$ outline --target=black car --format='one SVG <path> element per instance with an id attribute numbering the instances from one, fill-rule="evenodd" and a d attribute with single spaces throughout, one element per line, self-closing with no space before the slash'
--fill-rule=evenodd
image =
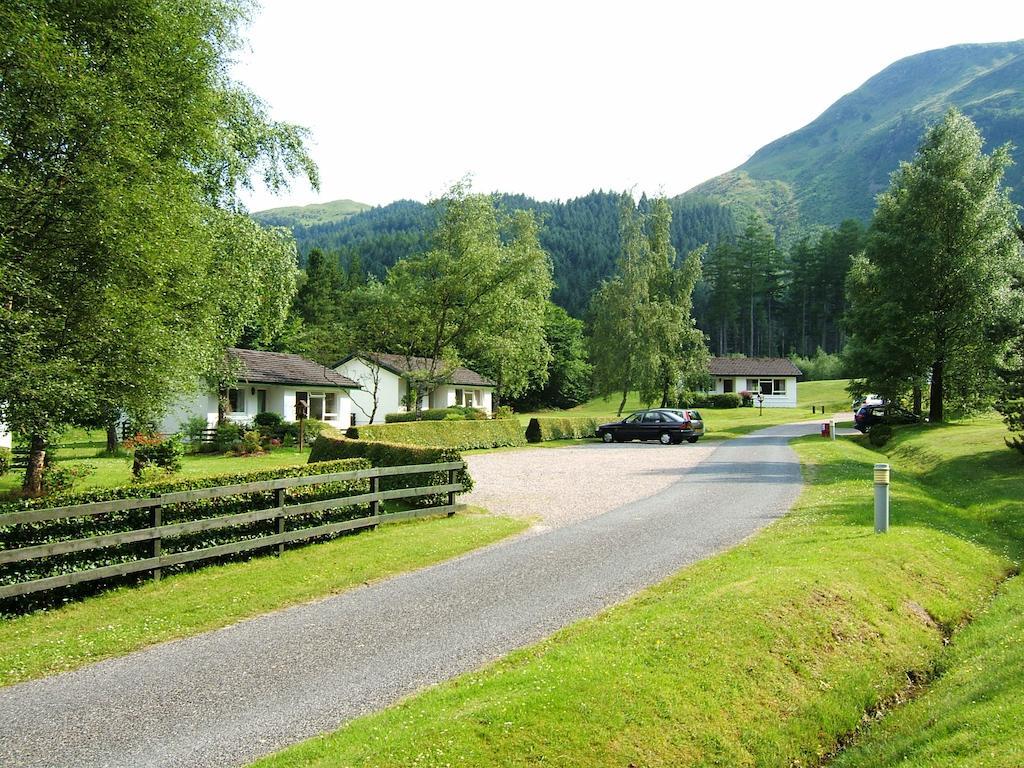
<path id="1" fill-rule="evenodd" d="M 862 433 L 866 433 L 876 424 L 884 422 L 892 424 L 904 424 L 917 423 L 921 421 L 921 417 L 896 405 L 890 403 L 885 405 L 864 405 L 857 410 L 854 416 L 854 427 Z"/>
<path id="2" fill-rule="evenodd" d="M 635 440 L 656 440 L 666 445 L 683 441 L 696 442 L 703 433 L 703 423 L 697 412 L 666 409 L 652 409 L 632 413 L 621 421 L 600 425 L 597 430 L 597 435 L 605 442 L 621 442 Z"/>

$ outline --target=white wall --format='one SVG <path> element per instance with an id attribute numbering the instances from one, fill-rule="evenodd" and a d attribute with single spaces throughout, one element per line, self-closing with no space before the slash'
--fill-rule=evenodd
<path id="1" fill-rule="evenodd" d="M 299 387 L 271 385 L 242 385 L 238 387 L 244 391 L 243 410 L 226 415 L 229 420 L 242 423 L 251 423 L 257 413 L 258 397 L 252 390 L 267 390 L 266 411 L 280 414 L 285 421 L 295 421 L 296 391 L 321 392 L 334 392 L 337 397 L 337 418 L 326 422 L 336 428 L 343 430 L 349 426 L 352 408 L 348 389 L 338 388 Z M 169 434 L 177 432 L 185 421 L 194 416 L 205 416 L 209 429 L 217 425 L 218 405 L 215 392 L 201 392 L 181 396 L 169 409 L 158 427 L 160 433 Z"/>
<path id="2" fill-rule="evenodd" d="M 359 390 L 349 390 L 352 404 L 351 413 L 355 414 L 357 426 L 370 423 L 369 415 L 374 412 L 373 423 L 383 423 L 387 414 L 402 411 L 402 378 L 390 371 L 370 364 L 360 358 L 354 358 L 338 366 L 335 370 L 361 385 Z M 379 371 L 379 378 L 377 386 L 377 406 L 375 414 L 373 404 L 374 377 Z"/>
<path id="3" fill-rule="evenodd" d="M 12 447 L 12 436 L 3 422 L 0 422 L 0 447 L 11 449 Z"/>
<path id="4" fill-rule="evenodd" d="M 463 390 L 463 405 L 466 401 L 466 393 L 472 393 L 473 406 L 488 413 L 492 413 L 493 393 L 493 388 L 488 387 L 461 385 L 443 385 L 435 390 L 432 400 L 432 407 L 441 408 L 457 405 L 456 390 Z"/>
<path id="5" fill-rule="evenodd" d="M 763 407 L 788 407 L 793 408 L 797 407 L 797 378 L 792 376 L 788 377 L 769 376 L 759 377 L 743 377 L 715 377 L 715 383 L 714 392 L 720 394 L 725 392 L 724 382 L 728 379 L 733 381 L 733 393 L 737 394 L 745 390 L 752 392 L 755 396 L 755 407 L 757 403 L 756 396 L 758 391 L 756 384 L 757 378 L 770 379 L 786 379 L 786 391 L 784 395 L 764 395 Z"/>

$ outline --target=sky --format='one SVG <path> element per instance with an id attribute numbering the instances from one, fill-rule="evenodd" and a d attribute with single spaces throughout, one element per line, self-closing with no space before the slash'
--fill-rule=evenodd
<path id="1" fill-rule="evenodd" d="M 248 42 L 237 54 L 233 74 L 266 101 L 273 117 L 309 128 L 309 147 L 321 173 L 319 193 L 300 180 L 277 197 L 259 188 L 245 198 L 251 210 L 347 198 L 378 206 L 401 198 L 426 201 L 469 173 L 476 191 L 522 193 L 544 200 L 575 198 L 595 189 L 674 195 L 743 163 L 758 148 L 809 123 L 833 102 L 894 61 L 912 54 L 960 43 L 993 42 L 1024 38 L 1024 3 L 863 0 L 856 2 L 581 2 L 557 0 L 503 2 L 266 0 L 245 33 Z"/>

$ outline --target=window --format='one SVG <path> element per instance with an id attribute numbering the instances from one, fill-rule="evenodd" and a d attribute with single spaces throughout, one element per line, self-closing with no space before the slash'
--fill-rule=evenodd
<path id="1" fill-rule="evenodd" d="M 229 411 L 232 413 L 240 413 L 245 411 L 245 403 L 244 390 L 234 389 L 228 389 L 228 395 Z"/>
<path id="2" fill-rule="evenodd" d="M 337 393 L 330 392 L 325 394 L 324 413 L 326 420 L 337 420 L 338 416 L 338 398 Z"/>
<path id="3" fill-rule="evenodd" d="M 781 395 L 786 395 L 786 379 L 774 379 L 774 394 Z"/>
<path id="4" fill-rule="evenodd" d="M 642 414 L 638 413 L 634 413 L 629 416 L 623 420 L 625 424 L 626 423 L 632 424 L 639 422 L 640 418 Z"/>
<path id="5" fill-rule="evenodd" d="M 643 417 L 643 423 L 662 423 L 662 414 L 655 412 L 647 412 Z"/>
<path id="6" fill-rule="evenodd" d="M 455 399 L 454 401 L 456 405 L 462 406 L 463 404 L 464 393 L 462 389 L 455 389 Z"/>
<path id="7" fill-rule="evenodd" d="M 267 410 L 267 390 L 263 389 L 259 389 L 256 393 L 257 401 L 257 413 L 265 413 Z"/>
<path id="8" fill-rule="evenodd" d="M 309 418 L 317 420 L 323 420 L 325 408 L 325 397 L 323 393 L 311 393 L 309 396 Z"/>
<path id="9" fill-rule="evenodd" d="M 723 393 L 734 393 L 734 388 L 735 380 L 731 378 L 727 378 L 723 380 Z"/>
<path id="10" fill-rule="evenodd" d="M 465 407 L 474 407 L 474 393 L 471 391 L 465 391 Z"/>

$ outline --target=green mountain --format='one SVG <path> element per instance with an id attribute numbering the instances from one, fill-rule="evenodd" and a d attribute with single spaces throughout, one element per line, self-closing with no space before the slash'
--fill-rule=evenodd
<path id="1" fill-rule="evenodd" d="M 275 208 L 253 213 L 252 217 L 260 223 L 267 226 L 282 226 L 292 228 L 312 227 L 331 224 L 345 220 L 354 215 L 370 209 L 370 205 L 346 199 L 319 204 Z"/>
<path id="2" fill-rule="evenodd" d="M 888 186 L 889 177 L 900 161 L 911 159 L 925 128 L 936 121 L 951 106 L 956 106 L 978 124 L 990 149 L 1008 141 L 1020 149 L 1014 153 L 1018 162 L 1007 174 L 1006 183 L 1014 189 L 1014 200 L 1024 202 L 1024 40 L 1015 42 L 953 46 L 900 59 L 839 100 L 808 125 L 761 148 L 746 163 L 689 191 L 685 196 L 700 196 L 727 204 L 739 215 L 754 208 L 764 214 L 780 233 L 795 232 L 798 227 L 834 225 L 849 217 L 867 221 L 873 212 L 875 196 Z"/>

